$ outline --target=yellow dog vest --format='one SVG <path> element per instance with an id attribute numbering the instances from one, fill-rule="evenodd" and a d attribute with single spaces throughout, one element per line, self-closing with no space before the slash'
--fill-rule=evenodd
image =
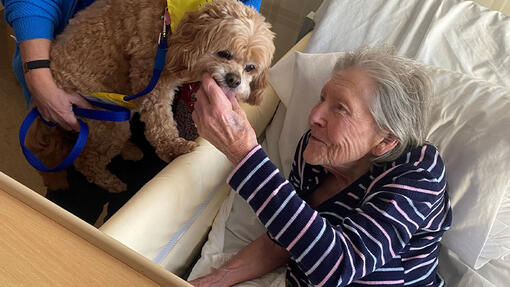
<path id="1" fill-rule="evenodd" d="M 200 6 L 208 2 L 212 2 L 214 0 L 167 0 L 168 11 L 169 11 L 171 22 L 171 29 L 172 33 L 174 33 L 180 21 L 184 16 L 187 12 L 192 11 L 199 10 Z"/>

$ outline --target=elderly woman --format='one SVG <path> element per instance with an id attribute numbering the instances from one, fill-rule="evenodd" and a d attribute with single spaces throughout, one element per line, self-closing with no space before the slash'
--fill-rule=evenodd
<path id="1" fill-rule="evenodd" d="M 200 134 L 218 148 L 236 166 L 227 181 L 251 206 L 268 231 L 243 249 L 225 265 L 211 274 L 190 282 L 196 286 L 227 286 L 263 275 L 287 263 L 287 281 L 289 286 L 443 286 L 443 281 L 437 273 L 439 241 L 451 222 L 451 212 L 443 163 L 436 148 L 424 143 L 426 106 L 427 99 L 430 95 L 430 81 L 419 65 L 412 61 L 392 54 L 384 50 L 360 49 L 345 56 L 337 65 L 337 71 L 323 88 L 318 102 L 309 115 L 309 129 L 298 143 L 292 168 L 288 182 L 271 162 L 257 142 L 255 133 L 235 98 L 226 95 L 207 74 L 204 78 L 193 117 Z"/>

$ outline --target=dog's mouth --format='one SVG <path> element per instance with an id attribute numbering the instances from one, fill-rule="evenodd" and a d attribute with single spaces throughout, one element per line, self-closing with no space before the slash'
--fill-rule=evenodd
<path id="1" fill-rule="evenodd" d="M 213 78 L 224 93 L 228 98 L 236 97 L 237 93 L 234 91 L 237 89 L 233 89 L 229 87 L 224 79 L 218 79 L 215 77 L 213 77 Z"/>
<path id="2" fill-rule="evenodd" d="M 228 98 L 231 98 L 236 97 L 236 93 L 231 89 L 227 87 L 221 86 L 220 86 L 223 91 Z"/>

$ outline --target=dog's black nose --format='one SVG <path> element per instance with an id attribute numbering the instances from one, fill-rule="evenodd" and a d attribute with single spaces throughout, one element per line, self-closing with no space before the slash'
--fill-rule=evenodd
<path id="1" fill-rule="evenodd" d="M 241 82 L 240 78 L 237 74 L 233 73 L 227 73 L 225 77 L 225 79 L 227 83 L 228 86 L 233 89 L 239 86 Z"/>

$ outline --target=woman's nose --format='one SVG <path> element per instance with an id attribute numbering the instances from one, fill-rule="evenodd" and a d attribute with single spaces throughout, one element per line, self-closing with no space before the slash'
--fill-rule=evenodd
<path id="1" fill-rule="evenodd" d="M 325 127 L 326 121 L 324 115 L 325 112 L 324 103 L 318 103 L 312 110 L 309 117 L 309 122 L 312 127 L 314 125 L 320 127 Z"/>

